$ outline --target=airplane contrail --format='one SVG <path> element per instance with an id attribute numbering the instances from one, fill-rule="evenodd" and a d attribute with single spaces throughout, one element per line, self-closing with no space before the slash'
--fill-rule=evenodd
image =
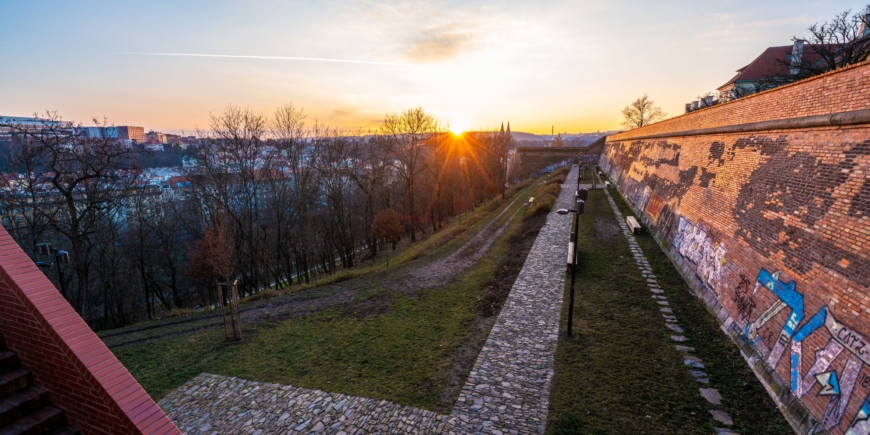
<path id="1" fill-rule="evenodd" d="M 407 66 L 410 64 L 360 60 L 342 59 L 299 57 L 269 56 L 243 55 L 207 54 L 183 53 L 167 53 L 145 52 L 119 52 L 119 54 L 126 54 L 156 56 L 193 57 L 220 58 L 254 59 L 275 60 L 308 61 L 344 63 L 373 64 L 378 65 Z"/>

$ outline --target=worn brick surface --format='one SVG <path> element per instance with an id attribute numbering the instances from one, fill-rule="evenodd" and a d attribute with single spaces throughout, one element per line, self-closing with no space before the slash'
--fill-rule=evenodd
<path id="1" fill-rule="evenodd" d="M 759 355 L 758 372 L 771 368 L 771 380 L 781 379 L 782 385 L 769 385 L 783 404 L 798 398 L 819 424 L 806 430 L 826 429 L 834 433 L 870 434 L 870 368 L 866 367 L 870 357 L 870 291 L 870 125 L 746 133 L 636 140 L 630 138 L 646 135 L 870 108 L 870 62 L 851 68 L 610 137 L 600 164 L 665 248 L 678 267 L 731 335 L 747 342 Z"/>
<path id="2" fill-rule="evenodd" d="M 179 434 L 178 430 L 128 372 L 4 229 L 0 228 L 0 330 L 9 349 L 17 353 L 23 367 L 31 371 L 36 384 L 46 390 L 52 403 L 63 409 L 69 422 L 84 434 Z"/>

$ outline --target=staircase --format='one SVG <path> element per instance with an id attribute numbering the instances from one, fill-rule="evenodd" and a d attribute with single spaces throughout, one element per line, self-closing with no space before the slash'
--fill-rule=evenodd
<path id="1" fill-rule="evenodd" d="M 17 354 L 7 349 L 4 338 L 0 334 L 0 435 L 81 435 L 79 430 L 66 425 L 66 419 L 63 411 L 51 405 L 45 391 L 34 385 L 31 373 L 25 369 L 21 368 Z"/>

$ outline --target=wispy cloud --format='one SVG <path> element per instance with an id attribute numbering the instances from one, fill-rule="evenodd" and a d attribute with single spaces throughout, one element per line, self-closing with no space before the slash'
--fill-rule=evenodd
<path id="1" fill-rule="evenodd" d="M 437 27 L 425 29 L 419 33 L 410 37 L 407 45 L 402 55 L 408 60 L 418 63 L 438 62 L 455 58 L 474 47 L 477 37 L 475 33 L 462 30 L 464 26 L 454 23 Z"/>
<path id="2" fill-rule="evenodd" d="M 118 52 L 118 54 L 158 56 L 187 57 L 214 58 L 254 59 L 265 60 L 305 61 L 344 63 L 370 64 L 377 65 L 404 66 L 410 65 L 406 63 L 386 62 L 362 60 L 321 58 L 303 57 L 269 56 L 245 55 L 206 54 L 186 53 L 168 53 L 146 52 Z"/>

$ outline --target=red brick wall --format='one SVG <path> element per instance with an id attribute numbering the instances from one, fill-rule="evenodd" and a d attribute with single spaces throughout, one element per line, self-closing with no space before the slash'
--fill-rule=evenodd
<path id="1" fill-rule="evenodd" d="M 600 163 L 638 213 L 734 337 L 747 341 L 786 386 L 782 398 L 801 401 L 814 417 L 803 423 L 820 425 L 839 435 L 852 428 L 855 434 L 870 434 L 870 421 L 863 420 L 861 410 L 870 413 L 870 237 L 870 125 L 634 140 L 630 138 L 701 128 L 841 112 L 870 108 L 870 62 L 862 65 L 610 137 Z M 815 376 L 836 371 L 841 393 L 827 395 Z"/>
<path id="2" fill-rule="evenodd" d="M 841 70 L 811 78 L 785 86 L 679 116 L 644 127 L 628 131 L 609 137 L 608 140 L 627 140 L 632 137 L 731 125 L 850 111 L 870 109 L 870 61 Z"/>
<path id="3" fill-rule="evenodd" d="M 0 332 L 4 335 L 8 348 L 17 353 L 23 366 L 32 372 L 37 385 L 46 390 L 52 403 L 64 410 L 70 424 L 80 429 L 83 434 L 181 434 L 176 427 L 82 319 L 4 229 L 0 228 Z"/>

